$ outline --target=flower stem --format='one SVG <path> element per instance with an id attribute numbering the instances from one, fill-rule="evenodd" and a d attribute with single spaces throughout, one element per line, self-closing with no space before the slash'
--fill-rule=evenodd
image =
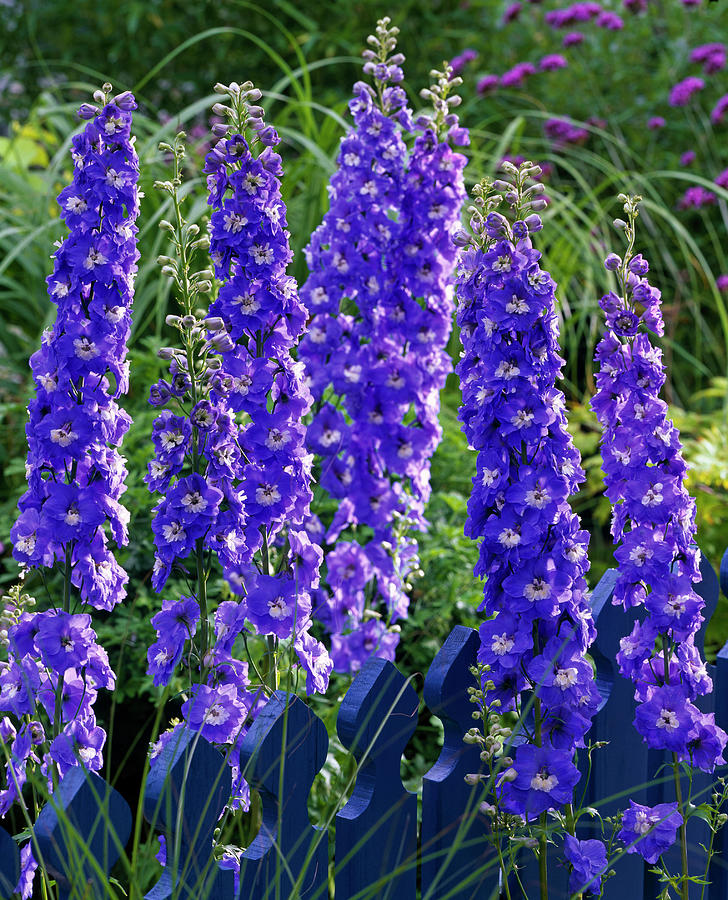
<path id="1" fill-rule="evenodd" d="M 686 818 L 683 803 L 680 775 L 680 769 L 677 754 L 673 752 L 673 768 L 676 798 L 678 803 L 678 807 L 682 818 L 682 823 L 680 827 L 680 840 L 681 852 L 682 874 L 680 890 L 681 890 L 681 900 L 689 900 L 689 885 Z"/>

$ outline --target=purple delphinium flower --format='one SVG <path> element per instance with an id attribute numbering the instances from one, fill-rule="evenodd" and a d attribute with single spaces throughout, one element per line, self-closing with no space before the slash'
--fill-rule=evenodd
<path id="1" fill-rule="evenodd" d="M 704 79 L 693 76 L 689 76 L 673 86 L 670 92 L 669 99 L 669 104 L 674 107 L 686 106 L 694 94 L 704 88 L 705 84 Z"/>
<path id="2" fill-rule="evenodd" d="M 126 468 L 118 449 L 131 421 L 117 401 L 128 389 L 127 347 L 137 257 L 138 161 L 131 132 L 134 97 L 128 92 L 112 98 L 110 84 L 94 94 L 101 107 L 84 104 L 78 114 L 89 122 L 72 140 L 73 180 L 58 196 L 60 214 L 70 232 L 53 254 L 53 271 L 47 280 L 50 301 L 57 306 L 56 322 L 42 337 L 41 347 L 30 359 L 36 395 L 29 403 L 27 474 L 28 489 L 18 503 L 20 514 L 11 531 L 14 558 L 26 569 L 56 567 L 65 581 L 62 605 L 35 614 L 16 606 L 7 629 L 7 661 L 0 663 L 0 712 L 20 718 L 12 744 L 13 776 L 0 792 L 0 816 L 18 799 L 28 763 L 34 764 L 53 786 L 71 767 L 81 764 L 93 770 L 101 769 L 105 731 L 97 725 L 93 708 L 98 690 L 114 688 L 114 674 L 91 626 L 90 607 L 110 611 L 124 598 L 127 575 L 114 558 L 109 543 L 126 544 L 129 514 L 119 501 L 125 489 Z M 29 847 L 23 847 L 22 896 L 29 896 L 35 864 Z M 84 611 L 70 614 L 74 586 Z"/>
<path id="3" fill-rule="evenodd" d="M 626 607 L 645 605 L 646 616 L 621 643 L 617 659 L 621 672 L 635 682 L 638 705 L 634 725 L 650 748 L 672 750 L 675 767 L 682 760 L 709 771 L 721 761 L 727 737 L 719 728 L 705 744 L 705 752 L 693 755 L 693 741 L 701 743 L 706 727 L 716 728 L 711 715 L 708 722 L 692 701 L 713 689 L 693 642 L 702 622 L 703 601 L 692 586 L 700 580 L 699 551 L 695 544 L 695 503 L 683 485 L 687 469 L 682 456 L 678 431 L 669 419 L 667 406 L 658 396 L 666 377 L 660 350 L 651 344 L 649 332 L 662 336 L 664 329 L 660 307 L 660 291 L 648 282 L 649 265 L 643 257 L 632 253 L 638 201 L 620 195 L 629 220 L 625 227 L 631 251 L 614 266 L 614 256 L 610 254 L 608 267 L 617 273 L 619 293 L 609 292 L 599 303 L 606 316 L 606 329 L 594 356 L 600 367 L 592 405 L 603 429 L 601 443 L 606 494 L 613 506 L 612 532 L 619 566 L 613 601 Z"/>
<path id="4" fill-rule="evenodd" d="M 581 893 L 584 897 L 599 896 L 601 892 L 602 876 L 607 868 L 607 861 L 606 848 L 603 842 L 595 839 L 585 840 L 578 840 L 569 833 L 565 834 L 564 855 L 572 868 L 569 881 L 569 891 L 575 894 Z"/>
<path id="5" fill-rule="evenodd" d="M 578 453 L 566 429 L 564 396 L 554 385 L 561 368 L 553 280 L 540 266 L 540 253 L 534 249 L 530 235 L 541 228 L 540 220 L 523 197 L 527 177 L 541 174 L 537 166 L 503 164 L 515 181 L 515 187 L 496 181 L 496 187 L 516 193 L 519 219 L 512 225 L 485 199 L 471 221 L 476 236 L 463 243 L 458 280 L 458 315 L 463 351 L 458 368 L 463 397 L 460 416 L 468 442 L 477 452 L 476 473 L 468 506 L 467 535 L 482 542 L 475 574 L 485 578 L 482 610 L 493 618 L 481 625 L 479 661 L 489 667 L 483 683 L 486 704 L 500 699 L 502 709 L 521 708 L 529 691 L 536 694 L 538 724 L 532 738 L 519 746 L 509 773 L 499 782 L 498 793 L 506 811 L 531 816 L 570 801 L 579 774 L 573 762 L 574 746 L 581 746 L 598 702 L 592 670 L 582 657 L 595 633 L 588 602 L 585 577 L 587 537 L 567 501 L 584 477 Z"/>
<path id="6" fill-rule="evenodd" d="M 332 635 L 332 652 L 337 670 L 355 670 L 372 654 L 390 657 L 399 635 L 388 627 L 406 614 L 405 578 L 416 566 L 416 543 L 409 532 L 425 528 L 423 509 L 429 495 L 429 461 L 441 435 L 438 423 L 439 394 L 450 366 L 445 348 L 451 325 L 452 300 L 450 282 L 455 250 L 448 238 L 463 201 L 462 170 L 466 159 L 450 147 L 468 139 L 446 101 L 448 93 L 460 82 L 448 71 L 425 95 L 435 108 L 435 118 L 424 117 L 413 126 L 403 90 L 385 77 L 391 62 L 377 72 L 382 84 L 381 102 L 373 88 L 359 81 L 350 107 L 355 126 L 343 139 L 330 189 L 331 205 L 306 251 L 310 272 L 301 294 L 313 316 L 299 350 L 317 406 L 307 433 L 308 448 L 317 454 L 321 486 L 340 503 L 324 539 L 330 546 L 346 528 L 346 540 L 327 555 L 327 577 L 315 597 L 315 614 Z M 379 25 L 375 41 L 393 40 L 396 31 Z M 408 155 L 403 136 L 417 129 L 413 150 Z M 372 610 L 385 617 L 376 627 L 366 620 Z M 357 544 L 362 527 L 372 529 L 371 540 Z M 380 54 L 385 60 L 395 47 L 381 44 Z M 396 55 L 396 72 L 403 57 Z"/>
<path id="7" fill-rule="evenodd" d="M 677 803 L 665 803 L 650 807 L 638 804 L 630 800 L 630 807 L 623 815 L 621 829 L 617 837 L 627 845 L 627 853 L 639 853 L 648 863 L 655 864 L 663 853 L 674 843 L 677 832 L 682 823 L 682 817 L 677 810 Z"/>

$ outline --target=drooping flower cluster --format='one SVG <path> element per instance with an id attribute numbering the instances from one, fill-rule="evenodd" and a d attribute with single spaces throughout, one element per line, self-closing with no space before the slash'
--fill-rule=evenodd
<path id="1" fill-rule="evenodd" d="M 535 211 L 523 218 L 524 210 L 543 208 L 537 196 L 543 186 L 526 187 L 527 179 L 541 171 L 527 162 L 518 169 L 507 163 L 503 166 L 515 183 L 494 182 L 516 208 L 514 226 L 493 209 L 502 198 L 489 196 L 490 184 L 476 186 L 476 206 L 471 207 L 473 238 L 463 232 L 456 238 L 464 246 L 458 275 L 458 316 L 464 353 L 457 367 L 463 395 L 460 417 L 469 443 L 477 452 L 477 469 L 468 508 L 466 534 L 481 544 L 475 574 L 485 578 L 483 610 L 491 618 L 481 625 L 479 661 L 489 667 L 482 684 L 486 706 L 500 700 L 501 710 L 523 710 L 529 697 L 533 697 L 534 718 L 523 723 L 523 738 L 510 768 L 499 784 L 498 797 L 506 811 L 531 817 L 570 802 L 579 774 L 573 760 L 575 747 L 580 747 L 598 703 L 592 668 L 584 655 L 595 634 L 585 583 L 588 537 L 567 502 L 584 477 L 578 453 L 567 431 L 563 393 L 554 386 L 563 362 L 559 356 L 553 280 L 539 265 L 541 253 L 533 248 L 530 235 L 542 227 Z"/>
<path id="2" fill-rule="evenodd" d="M 230 761 L 235 771 L 235 796 L 247 804 L 247 789 L 237 766 L 237 752 L 250 717 L 264 700 L 263 689 L 276 686 L 272 650 L 266 658 L 267 670 L 253 689 L 247 663 L 235 658 L 233 649 L 237 636 L 267 635 L 275 647 L 285 639 L 305 672 L 308 691 L 324 691 L 332 665 L 323 646 L 310 635 L 311 590 L 317 586 L 321 552 L 309 539 L 303 525 L 309 511 L 311 459 L 305 448 L 302 419 L 312 404 L 300 364 L 290 354 L 303 329 L 307 312 L 299 301 L 295 281 L 284 273 L 291 256 L 280 189 L 281 159 L 272 147 L 279 142 L 275 130 L 264 123 L 262 109 L 254 104 L 261 94 L 250 84 L 215 88 L 228 96 L 231 106 L 216 105 L 216 111 L 229 115 L 233 124 L 216 126 L 217 141 L 205 160 L 211 212 L 209 247 L 215 276 L 223 282 L 205 317 L 192 314 L 199 294 L 211 290 L 211 271 L 189 275 L 169 256 L 160 259 L 176 283 L 184 314 L 167 320 L 181 331 L 183 351 L 171 351 L 171 379 L 154 385 L 151 401 L 157 406 L 175 402 L 178 410 L 163 409 L 154 426 L 155 458 L 149 466 L 148 485 L 163 493 L 153 523 L 157 553 L 154 584 L 159 591 L 176 565 L 182 571 L 189 557 L 197 586 L 192 596 L 164 600 L 153 621 L 158 638 L 148 651 L 149 669 L 158 685 L 168 684 L 183 655 L 190 662 L 195 681 L 181 710 L 188 724 L 213 743 L 233 745 Z M 182 219 L 169 226 L 179 258 L 189 262 L 191 251 L 209 243 Z M 224 576 L 238 600 L 224 600 L 213 609 L 206 592 L 213 559 L 218 559 Z M 173 193 L 179 183 L 179 164 L 185 153 L 179 138 L 173 149 L 177 170 L 168 190 Z"/>
<path id="3" fill-rule="evenodd" d="M 101 769 L 105 731 L 97 725 L 93 707 L 99 688 L 113 690 L 115 679 L 104 650 L 97 643 L 89 612 L 71 612 L 73 586 L 84 606 L 109 611 L 124 598 L 128 578 L 109 548 L 110 537 L 119 545 L 127 543 L 128 513 L 119 500 L 125 489 L 125 462 L 118 450 L 131 421 L 116 401 L 128 388 L 127 350 L 137 257 L 138 161 L 130 132 L 135 101 L 128 92 L 111 99 L 110 84 L 94 95 L 101 108 L 84 103 L 78 114 L 89 123 L 72 141 L 73 181 L 57 199 L 69 234 L 54 254 L 54 270 L 47 280 L 50 300 L 57 305 L 57 319 L 30 360 L 36 394 L 29 404 L 27 475 L 28 489 L 19 502 L 20 514 L 11 531 L 15 558 L 26 569 L 57 569 L 63 577 L 62 595 L 54 608 L 32 613 L 24 602 L 7 609 L 7 659 L 0 662 L 0 693 L 1 737 L 11 754 L 5 787 L 0 793 L 0 816 L 20 795 L 28 764 L 37 764 L 51 787 L 70 768 L 81 763 L 93 770 Z M 23 894 L 30 890 L 35 863 L 28 849 L 24 859 Z"/>
<path id="4" fill-rule="evenodd" d="M 629 241 L 624 260 L 612 253 L 606 258 L 606 268 L 617 273 L 619 293 L 611 291 L 599 301 L 606 316 L 606 330 L 596 350 L 598 392 L 591 403 L 602 426 L 602 452 L 606 493 L 613 506 L 612 535 L 617 547 L 618 573 L 613 601 L 626 607 L 644 606 L 645 616 L 622 641 L 617 659 L 622 673 L 634 681 L 638 706 L 634 725 L 651 748 L 670 750 L 681 759 L 709 772 L 721 762 L 727 736 L 715 725 L 713 715 L 701 713 L 693 701 L 713 687 L 694 640 L 703 620 L 703 601 L 692 586 L 700 580 L 699 551 L 695 543 L 695 504 L 684 485 L 687 468 L 682 456 L 678 431 L 668 417 L 667 404 L 658 397 L 665 378 L 661 352 L 651 344 L 648 332 L 664 334 L 659 291 L 648 282 L 648 262 L 633 252 L 638 201 L 622 196 L 629 221 L 623 224 Z"/>
<path id="5" fill-rule="evenodd" d="M 320 483 L 340 505 L 325 539 L 331 542 L 348 526 L 356 539 L 341 542 L 327 555 L 328 589 L 319 590 L 316 614 L 332 634 L 332 653 L 337 670 L 355 670 L 372 654 L 391 658 L 399 636 L 387 626 L 407 614 L 405 578 L 416 565 L 416 544 L 407 532 L 424 528 L 423 509 L 429 494 L 429 460 L 442 435 L 438 424 L 439 394 L 450 366 L 444 348 L 451 328 L 453 248 L 448 233 L 458 217 L 464 193 L 461 173 L 466 159 L 449 145 L 468 141 L 450 108 L 459 101 L 449 93 L 458 82 L 445 73 L 425 96 L 435 107 L 435 118 L 422 117 L 413 150 L 408 155 L 403 137 L 414 129 L 402 87 L 401 54 L 393 54 L 396 31 L 384 19 L 369 42 L 377 48 L 366 52 L 365 72 L 374 76 L 375 88 L 358 81 L 350 107 L 355 127 L 343 139 L 330 189 L 331 206 L 306 251 L 311 273 L 301 292 L 313 316 L 299 352 L 307 370 L 316 405 L 306 442 L 320 460 Z M 372 538 L 365 544 L 361 529 L 371 529 Z"/>

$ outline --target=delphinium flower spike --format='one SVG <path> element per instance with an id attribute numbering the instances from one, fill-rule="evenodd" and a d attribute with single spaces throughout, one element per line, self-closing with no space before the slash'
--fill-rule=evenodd
<path id="1" fill-rule="evenodd" d="M 128 512 L 119 501 L 125 489 L 125 462 L 118 449 L 131 421 L 116 401 L 128 388 L 127 350 L 137 257 L 135 220 L 138 214 L 138 161 L 130 131 L 136 102 L 128 91 L 112 98 L 110 84 L 93 94 L 97 105 L 83 104 L 78 114 L 89 123 L 72 139 L 73 181 L 57 199 L 69 234 L 55 251 L 53 272 L 47 280 L 50 300 L 58 306 L 56 320 L 30 361 L 37 395 L 29 403 L 27 475 L 28 489 L 19 502 L 20 514 L 11 531 L 15 558 L 27 571 L 37 569 L 45 584 L 48 570 L 60 572 L 63 592 L 50 608 L 33 613 L 16 603 L 8 632 L 7 659 L 0 664 L 0 712 L 10 713 L 17 724 L 4 729 L 3 739 L 20 765 L 0 795 L 0 816 L 16 801 L 27 761 L 37 762 L 52 787 L 70 767 L 81 763 L 93 770 L 101 769 L 105 732 L 96 722 L 93 707 L 99 688 L 113 689 L 115 679 L 104 650 L 97 644 L 89 609 L 110 610 L 123 599 L 128 578 L 109 548 L 110 537 L 118 546 L 127 543 Z M 26 870 L 34 865 L 29 849 L 24 855 Z"/>
<path id="2" fill-rule="evenodd" d="M 584 655 L 595 634 L 586 588 L 588 536 L 567 501 L 584 478 L 579 456 L 566 427 L 564 394 L 555 386 L 563 363 L 559 356 L 554 281 L 540 266 L 541 253 L 533 248 L 531 235 L 541 229 L 542 185 L 528 185 L 528 179 L 540 175 L 539 166 L 502 164 L 508 180 L 476 185 L 470 221 L 472 234 L 462 231 L 455 238 L 463 246 L 458 275 L 458 319 L 463 349 L 458 367 L 463 397 L 460 416 L 468 442 L 477 451 L 477 469 L 468 508 L 466 534 L 481 544 L 475 573 L 486 579 L 481 609 L 491 618 L 480 626 L 479 662 L 485 667 L 481 687 L 485 713 L 523 712 L 532 704 L 532 715 L 524 717 L 513 759 L 495 759 L 493 749 L 503 748 L 503 736 L 487 748 L 495 777 L 495 809 L 531 819 L 552 810 L 570 809 L 579 773 L 574 762 L 575 748 L 584 747 L 584 736 L 599 702 L 592 669 Z M 513 224 L 495 209 L 504 198 L 512 210 Z M 546 848 L 542 838 L 539 854 L 544 868 Z"/>
<path id="3" fill-rule="evenodd" d="M 164 493 L 153 522 L 158 553 L 154 584 L 160 590 L 174 568 L 188 576 L 190 596 L 165 599 L 153 621 L 159 637 L 149 651 L 149 666 L 157 684 L 168 684 L 183 656 L 191 665 L 193 677 L 182 712 L 187 723 L 210 741 L 228 747 L 235 778 L 233 804 L 247 805 L 247 788 L 238 767 L 238 746 L 266 693 L 276 688 L 287 650 L 289 665 L 304 668 L 308 692 L 325 690 L 332 665 L 324 648 L 310 633 L 310 591 L 317 583 L 321 551 L 310 542 L 303 527 L 310 500 L 310 455 L 305 451 L 302 419 L 312 403 L 303 378 L 302 365 L 292 361 L 291 350 L 305 325 L 306 313 L 298 300 L 295 281 L 284 273 L 290 257 L 284 207 L 280 194 L 281 160 L 272 148 L 279 142 L 275 130 L 264 122 L 259 93 L 250 83 L 215 87 L 227 99 L 213 110 L 230 121 L 214 126 L 218 141 L 207 155 L 205 166 L 212 210 L 209 239 L 181 215 L 179 190 L 184 149 L 181 137 L 163 149 L 174 154 L 175 178 L 159 186 L 171 195 L 177 221 L 161 224 L 171 234 L 176 255 L 159 259 L 175 283 L 183 314 L 167 319 L 181 334 L 182 350 L 166 349 L 172 379 L 159 381 L 152 389 L 151 402 L 166 407 L 154 425 L 155 454 L 147 479 L 150 487 Z M 210 597 L 208 591 L 217 561 L 235 599 Z M 194 251 L 209 249 L 214 271 L 193 272 Z M 213 290 L 212 277 L 223 281 L 208 311 L 198 307 L 201 296 Z M 247 639 L 266 635 L 265 652 L 252 651 Z M 241 635 L 248 659 L 237 658 L 234 646 Z"/>
<path id="4" fill-rule="evenodd" d="M 703 601 L 692 586 L 700 580 L 700 554 L 695 542 L 695 504 L 684 484 L 687 468 L 682 456 L 678 431 L 668 416 L 668 405 L 658 396 L 666 377 L 660 349 L 651 344 L 649 331 L 660 337 L 664 332 L 659 290 L 648 283 L 649 262 L 634 251 L 639 199 L 620 195 L 627 219 L 614 222 L 626 235 L 627 248 L 623 258 L 610 252 L 604 265 L 617 276 L 618 292 L 610 291 L 599 301 L 606 318 L 606 329 L 596 350 L 598 392 L 591 402 L 602 427 L 601 445 L 606 493 L 613 507 L 612 532 L 619 569 L 613 601 L 626 607 L 643 606 L 646 614 L 621 641 L 617 658 L 622 674 L 634 680 L 638 704 L 634 725 L 651 748 L 669 751 L 673 755 L 677 801 L 672 811 L 681 806 L 679 762 L 710 772 L 721 762 L 727 736 L 715 724 L 713 714 L 702 713 L 693 701 L 711 691 L 712 683 L 694 641 L 702 622 Z M 636 826 L 631 826 L 626 812 L 622 837 L 629 845 L 635 828 L 645 835 L 653 824 L 665 819 L 664 810 L 640 807 Z M 627 852 L 640 852 L 653 863 L 655 839 L 638 843 Z M 680 808 L 681 838 L 684 844 L 687 808 Z M 673 841 L 662 841 L 659 855 Z"/>
<path id="5" fill-rule="evenodd" d="M 319 460 L 321 486 L 340 504 L 326 536 L 326 584 L 318 592 L 316 614 L 332 635 L 332 655 L 339 671 L 355 671 L 371 654 L 392 658 L 398 638 L 398 620 L 407 614 L 406 578 L 417 568 L 416 545 L 411 533 L 424 528 L 423 508 L 429 495 L 429 461 L 441 436 L 438 422 L 439 394 L 450 364 L 444 349 L 451 328 L 453 248 L 448 236 L 463 201 L 462 171 L 466 158 L 450 149 L 452 144 L 468 142 L 453 110 L 460 98 L 452 91 L 460 82 L 450 71 L 432 73 L 436 83 L 425 93 L 435 112 L 418 120 L 415 145 L 409 156 L 403 138 L 414 130 L 401 82 L 403 55 L 395 53 L 397 29 L 383 18 L 369 41 L 364 72 L 374 78 L 373 86 L 357 81 L 351 106 L 354 128 L 343 139 L 329 190 L 331 205 L 306 251 L 310 274 L 301 291 L 313 317 L 300 349 L 317 406 L 306 439 Z"/>

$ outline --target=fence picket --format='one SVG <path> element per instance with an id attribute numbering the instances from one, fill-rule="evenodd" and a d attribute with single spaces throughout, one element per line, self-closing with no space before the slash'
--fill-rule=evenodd
<path id="1" fill-rule="evenodd" d="M 0 828 L 0 899 L 8 900 L 18 882 L 20 875 L 20 858 L 18 845 L 4 829 Z"/>
<path id="2" fill-rule="evenodd" d="M 477 631 L 463 626 L 455 626 L 429 668 L 424 685 L 424 699 L 431 712 L 442 721 L 444 729 L 443 745 L 439 758 L 423 778 L 421 837 L 421 876 L 423 900 L 471 900 L 490 896 L 498 887 L 497 859 L 486 840 L 486 818 L 477 812 L 483 790 L 481 786 L 468 786 L 464 779 L 466 774 L 481 772 L 480 746 L 464 744 L 463 736 L 474 723 L 471 715 L 474 708 L 467 693 L 467 686 L 476 684 L 470 669 L 476 662 L 480 641 Z M 461 847 L 453 852 L 454 843 Z"/>
<path id="3" fill-rule="evenodd" d="M 231 791 L 231 772 L 222 755 L 198 734 L 181 727 L 162 750 L 147 778 L 144 800 L 144 815 L 148 822 L 163 833 L 166 846 L 166 860 L 161 878 L 145 896 L 145 900 L 165 900 L 174 896 L 175 900 L 233 900 L 233 872 L 222 869 L 212 856 L 213 832 Z"/>
<path id="4" fill-rule="evenodd" d="M 259 833 L 241 857 L 240 894 L 241 900 L 271 898 L 286 900 L 290 897 L 326 900 L 328 872 L 328 834 L 310 825 L 307 802 L 314 778 L 325 762 L 328 745 L 328 736 L 324 724 L 299 697 L 277 690 L 251 726 L 241 744 L 240 757 L 246 779 L 260 793 L 262 805 L 262 823 Z M 280 887 L 276 892 L 276 878 Z"/>
<path id="5" fill-rule="evenodd" d="M 416 889 L 417 833 L 417 796 L 405 790 L 400 777 L 401 756 L 416 727 L 419 699 L 415 691 L 391 662 L 374 657 L 365 664 L 353 681 L 340 707 L 337 722 L 337 731 L 344 746 L 350 750 L 360 767 L 352 797 L 336 817 L 336 900 L 370 897 L 380 900 L 414 900 Z M 378 879 L 387 879 L 378 886 Z"/>
<path id="6" fill-rule="evenodd" d="M 104 896 L 105 879 L 122 853 L 131 832 L 131 811 L 123 797 L 96 774 L 78 766 L 67 772 L 49 801 L 40 812 L 34 827 L 37 850 L 33 854 L 42 859 L 47 872 L 57 880 L 58 900 L 66 900 L 75 891 L 75 896 L 88 895 L 80 886 L 91 885 L 92 896 Z"/>

